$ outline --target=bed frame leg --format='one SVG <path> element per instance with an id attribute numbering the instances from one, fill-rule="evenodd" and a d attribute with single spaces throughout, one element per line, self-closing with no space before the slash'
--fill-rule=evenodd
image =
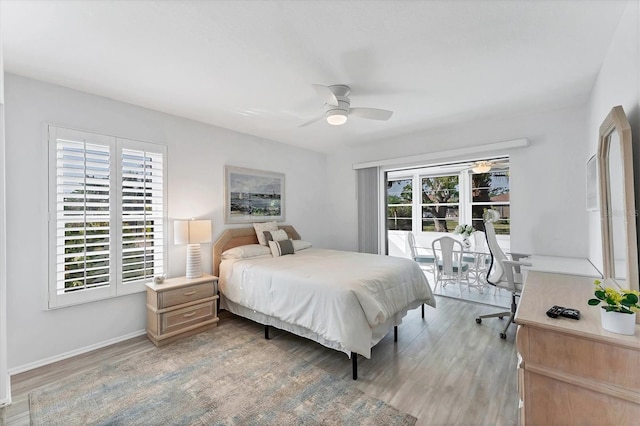
<path id="1" fill-rule="evenodd" d="M 351 352 L 352 366 L 352 376 L 353 380 L 357 380 L 358 376 L 357 375 L 357 360 L 358 354 L 354 352 Z"/>
<path id="2" fill-rule="evenodd" d="M 265 325 L 264 332 L 265 339 L 269 340 L 269 326 L 267 325 Z"/>
<path id="3" fill-rule="evenodd" d="M 425 305 L 423 304 L 422 303 L 421 308 L 422 317 L 424 320 L 425 316 Z"/>
<path id="4" fill-rule="evenodd" d="M 397 342 L 398 340 L 398 327 L 396 326 L 394 326 L 394 342 Z"/>

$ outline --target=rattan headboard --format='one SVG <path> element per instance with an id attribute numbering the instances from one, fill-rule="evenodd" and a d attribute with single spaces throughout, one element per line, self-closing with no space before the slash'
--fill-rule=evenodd
<path id="1" fill-rule="evenodd" d="M 218 277 L 219 271 L 219 267 L 222 253 L 226 250 L 242 245 L 253 244 L 258 244 L 256 233 L 254 227 L 246 228 L 234 228 L 224 231 L 220 237 L 216 241 L 213 246 L 213 274 Z M 283 229 L 291 239 L 300 240 L 300 236 L 293 226 L 287 225 L 283 225 L 278 228 Z"/>

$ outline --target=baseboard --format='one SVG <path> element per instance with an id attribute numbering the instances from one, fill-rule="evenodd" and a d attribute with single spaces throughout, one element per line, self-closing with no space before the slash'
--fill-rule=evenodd
<path id="1" fill-rule="evenodd" d="M 0 399 L 0 409 L 9 405 L 12 403 L 10 387 L 10 376 L 11 375 L 7 374 L 6 381 L 6 388 L 4 394 L 6 397 L 2 399 Z M 1 422 L 0 420 L 0 424 L 2 424 Z"/>
<path id="2" fill-rule="evenodd" d="M 12 402 L 10 388 L 10 376 L 11 375 L 7 374 L 6 386 L 7 388 L 5 391 L 6 398 L 2 399 L 0 399 L 0 408 L 5 407 L 11 405 Z"/>
<path id="3" fill-rule="evenodd" d="M 146 334 L 146 330 L 142 329 L 128 334 L 104 341 L 98 343 L 61 354 L 12 368 L 9 369 L 9 376 L 21 373 L 59 361 L 75 356 L 79 355 L 98 349 L 133 338 Z"/>

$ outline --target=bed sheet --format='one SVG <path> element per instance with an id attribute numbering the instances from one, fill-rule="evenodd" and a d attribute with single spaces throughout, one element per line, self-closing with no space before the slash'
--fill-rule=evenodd
<path id="1" fill-rule="evenodd" d="M 398 325 L 407 311 L 425 303 L 435 308 L 435 301 L 425 275 L 416 263 L 409 259 L 377 255 L 321 249 L 309 248 L 293 255 L 236 260 L 224 260 L 220 266 L 220 290 L 224 297 L 236 304 L 286 323 L 301 327 L 322 337 L 316 341 L 334 342 L 347 351 L 352 351 L 370 358 L 370 350 L 376 335 L 380 333 L 380 327 Z"/>

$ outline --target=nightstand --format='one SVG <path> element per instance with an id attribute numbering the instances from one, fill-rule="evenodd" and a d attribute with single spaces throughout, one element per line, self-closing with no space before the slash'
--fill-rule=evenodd
<path id="1" fill-rule="evenodd" d="M 205 274 L 201 277 L 193 279 L 181 277 L 166 279 L 162 284 L 150 283 L 146 284 L 147 288 L 147 336 L 158 347 L 172 342 L 180 338 L 198 333 L 217 326 L 218 319 L 217 312 L 217 283 L 218 277 Z"/>

